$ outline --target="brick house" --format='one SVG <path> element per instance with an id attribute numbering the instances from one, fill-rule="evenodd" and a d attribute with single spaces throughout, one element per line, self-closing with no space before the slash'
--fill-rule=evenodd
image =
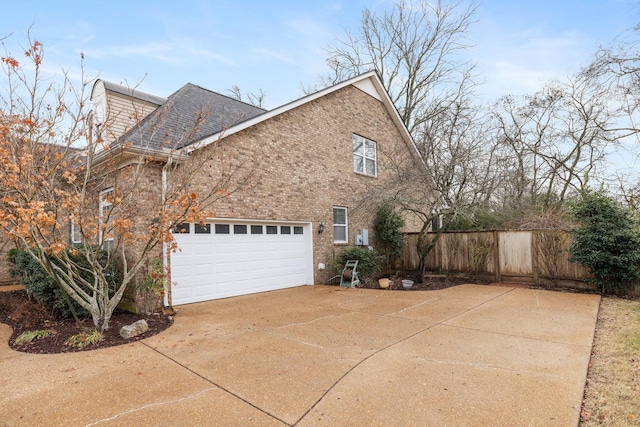
<path id="1" fill-rule="evenodd" d="M 375 72 L 369 72 L 269 111 L 264 110 L 189 83 L 166 99 L 98 80 L 92 92 L 94 129 L 101 133 L 100 125 L 110 121 L 109 132 L 102 135 L 108 146 L 97 158 L 97 162 L 117 159 L 116 167 L 125 170 L 140 152 L 154 151 L 154 161 L 145 166 L 148 170 L 137 210 L 143 213 L 163 198 L 163 171 L 167 162 L 178 161 L 185 171 L 193 161 L 205 159 L 191 174 L 193 185 L 184 191 L 199 193 L 207 192 L 231 170 L 241 180 L 236 190 L 216 201 L 205 224 L 185 223 L 178 225 L 175 236 L 179 251 L 170 254 L 163 248 L 165 263 L 170 263 L 173 301 L 174 305 L 317 283 L 326 283 L 335 273 L 333 266 L 336 258 L 345 247 L 356 245 L 374 246 L 373 221 L 377 208 L 402 167 L 422 171 L 424 167 L 414 143 Z M 112 190 L 111 183 L 104 181 L 96 187 L 97 199 Z M 407 231 L 418 231 L 420 223 L 408 216 Z M 163 152 L 182 153 L 177 157 L 163 159 Z"/>
<path id="2" fill-rule="evenodd" d="M 6 234 L 0 232 L 0 285 L 10 284 L 14 282 L 12 278 L 9 273 L 10 265 L 8 259 L 8 253 L 10 249 L 16 247 Z"/>

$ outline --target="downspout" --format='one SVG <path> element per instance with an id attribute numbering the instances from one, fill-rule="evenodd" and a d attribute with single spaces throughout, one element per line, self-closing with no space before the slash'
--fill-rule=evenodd
<path id="1" fill-rule="evenodd" d="M 162 260 L 166 275 L 165 288 L 164 306 L 168 307 L 168 311 L 174 311 L 172 305 L 172 290 L 171 271 L 169 251 L 169 247 L 165 239 L 163 239 L 162 246 Z M 166 208 L 165 203 L 166 203 L 167 181 L 167 170 L 172 165 L 173 159 L 170 155 L 167 162 L 162 168 L 162 187 L 161 194 L 163 215 Z"/>

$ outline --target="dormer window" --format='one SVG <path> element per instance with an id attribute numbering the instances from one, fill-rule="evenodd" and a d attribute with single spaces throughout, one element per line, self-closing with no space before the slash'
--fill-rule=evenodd
<path id="1" fill-rule="evenodd" d="M 353 152 L 354 170 L 355 172 L 375 177 L 377 174 L 376 147 L 376 143 L 359 135 L 353 134 Z"/>

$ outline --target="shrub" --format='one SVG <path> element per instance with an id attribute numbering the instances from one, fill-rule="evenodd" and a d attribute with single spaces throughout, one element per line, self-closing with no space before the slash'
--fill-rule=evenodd
<path id="1" fill-rule="evenodd" d="M 72 310 L 69 305 L 73 303 L 73 310 L 80 316 L 86 316 L 87 312 L 78 304 L 66 295 L 66 294 L 55 282 L 32 256 L 25 250 L 13 249 L 9 251 L 9 260 L 12 265 L 10 272 L 11 275 L 19 279 L 20 283 L 25 286 L 26 293 L 37 302 L 54 310 L 62 316 L 66 318 L 72 317 Z"/>
<path id="2" fill-rule="evenodd" d="M 71 317 L 74 310 L 77 315 L 83 317 L 87 316 L 88 312 L 68 296 L 64 290 L 60 288 L 28 251 L 23 249 L 10 249 L 9 254 L 9 260 L 12 265 L 10 274 L 18 279 L 25 287 L 27 293 L 39 303 L 47 306 L 55 310 L 63 317 Z M 93 275 L 90 267 L 80 252 L 75 250 L 68 253 L 71 259 L 83 269 L 83 278 L 89 282 L 93 282 Z M 110 288 L 114 289 L 120 278 L 119 268 L 113 263 L 107 267 L 107 273 L 112 284 Z M 107 257 L 106 251 L 102 251 L 101 257 Z"/>
<path id="3" fill-rule="evenodd" d="M 20 345 L 28 344 L 35 340 L 48 337 L 53 333 L 47 330 L 37 330 L 35 331 L 27 331 L 23 333 L 15 339 L 15 344 Z"/>
<path id="4" fill-rule="evenodd" d="M 632 216 L 631 212 L 618 202 L 600 192 L 586 192 L 572 205 L 572 214 L 580 226 L 571 230 L 573 240 L 570 249 L 572 255 L 570 261 L 587 266 L 590 270 L 592 277 L 589 281 L 597 285 L 602 293 L 617 293 L 624 292 L 632 281 L 640 278 L 640 270 L 638 266 L 640 259 L 640 237 L 637 220 Z"/>
<path id="5" fill-rule="evenodd" d="M 65 345 L 82 349 L 90 345 L 96 344 L 104 339 L 104 335 L 100 332 L 95 329 L 91 329 L 77 334 L 70 337 L 65 341 Z"/>
<path id="6" fill-rule="evenodd" d="M 10 274 L 21 282 L 25 287 L 27 294 L 35 299 L 38 303 L 45 304 L 49 303 L 54 297 L 54 290 L 58 288 L 51 277 L 45 271 L 32 257 L 26 250 L 11 249 L 8 253 L 9 262 L 12 266 L 10 270 Z"/>
<path id="7" fill-rule="evenodd" d="M 337 260 L 335 268 L 340 275 L 345 264 L 349 260 L 358 260 L 357 272 L 363 280 L 371 277 L 375 274 L 380 271 L 380 266 L 378 262 L 378 254 L 375 250 L 371 250 L 367 248 L 359 247 L 354 247 L 343 250 L 343 251 Z"/>
<path id="8" fill-rule="evenodd" d="M 401 230 L 405 223 L 404 219 L 396 212 L 392 206 L 388 205 L 381 205 L 378 209 L 374 222 L 375 241 L 379 251 L 384 254 L 390 256 L 395 256 L 399 255 L 403 245 L 404 236 Z"/>

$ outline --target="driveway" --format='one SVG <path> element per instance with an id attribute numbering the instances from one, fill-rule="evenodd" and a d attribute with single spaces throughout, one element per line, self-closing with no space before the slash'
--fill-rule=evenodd
<path id="1" fill-rule="evenodd" d="M 0 426 L 47 425 L 260 426 L 437 426 L 452 425 L 577 426 L 599 303 L 599 296 L 491 286 L 464 285 L 438 291 L 390 291 L 311 286 L 181 306 L 172 327 L 162 334 L 125 346 L 73 354 L 39 355 L 17 353 L 0 344 Z M 0 338 L 5 344 L 11 329 L 0 323 Z"/>

